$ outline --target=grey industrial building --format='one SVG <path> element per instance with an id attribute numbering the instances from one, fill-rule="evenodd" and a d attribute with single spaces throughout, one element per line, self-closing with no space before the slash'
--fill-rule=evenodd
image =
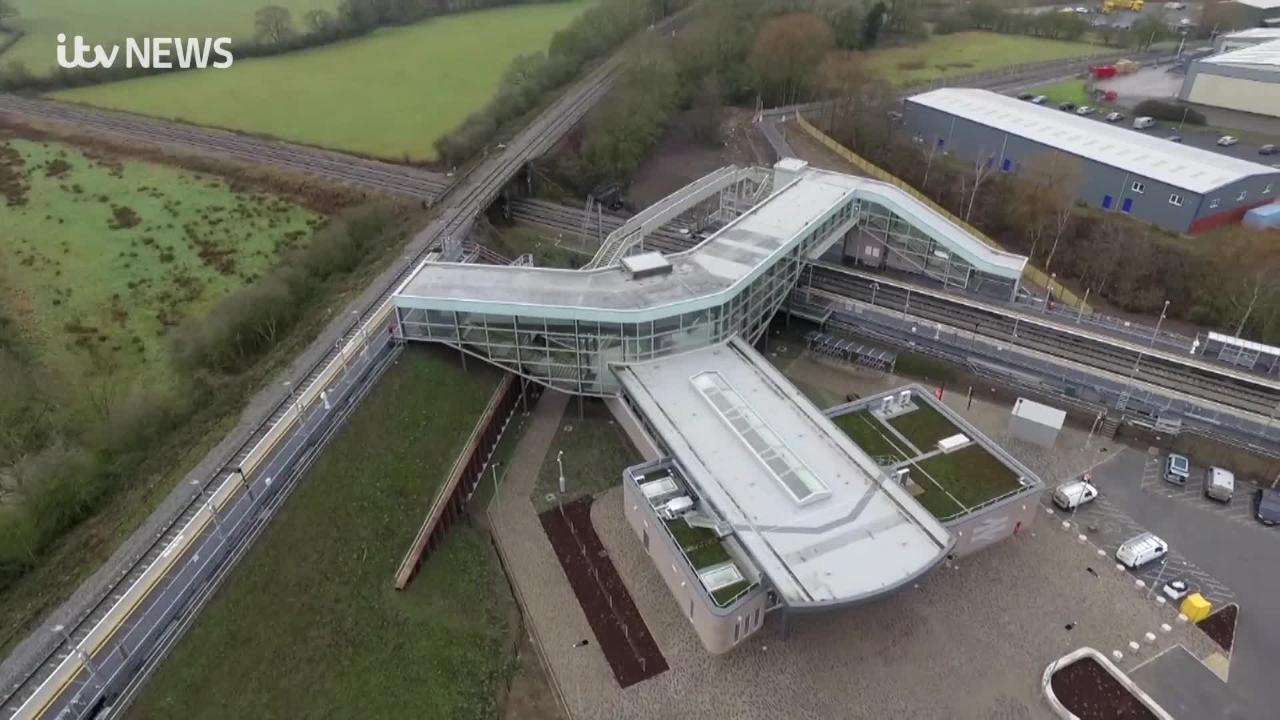
<path id="1" fill-rule="evenodd" d="M 984 158 L 1001 172 L 1016 172 L 1029 158 L 1050 152 L 1077 157 L 1082 165 L 1077 197 L 1090 206 L 1125 214 L 1177 232 L 1194 233 L 1239 220 L 1250 208 L 1273 202 L 1280 191 L 1280 170 L 1202 149 L 1173 143 L 1166 139 L 983 90 L 967 88 L 943 88 L 906 99 L 903 122 L 908 132 L 933 151 L 968 160 Z"/>
<path id="2" fill-rule="evenodd" d="M 1179 93 L 1181 99 L 1193 103 L 1280 118 L 1280 29 L 1257 29 L 1229 35 L 1222 45 L 1226 51 L 1191 62 L 1189 66 Z M 1256 43 L 1272 34 L 1274 39 Z"/>

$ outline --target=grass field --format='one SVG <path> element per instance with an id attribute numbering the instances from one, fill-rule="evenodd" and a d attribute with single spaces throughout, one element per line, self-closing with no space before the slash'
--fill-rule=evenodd
<path id="1" fill-rule="evenodd" d="M 590 5 L 593 0 L 573 0 L 569 2 L 521 5 L 437 18 L 406 27 L 381 30 L 362 38 L 276 57 L 237 62 L 231 69 L 180 73 L 59 92 L 56 98 L 273 136 L 299 142 L 399 160 L 427 160 L 435 158 L 434 141 L 490 99 L 510 61 L 517 56 L 545 50 L 552 35 Z M 288 102 L 280 100 L 283 88 L 288 89 Z"/>
<path id="2" fill-rule="evenodd" d="M 926 491 L 915 498 L 937 518 L 944 519 L 959 514 L 1020 487 L 1017 476 L 997 459 L 980 446 L 972 445 L 949 454 L 938 455 L 915 464 L 912 474 L 913 480 Z"/>
<path id="3" fill-rule="evenodd" d="M 512 604 L 496 556 L 482 533 L 465 522 L 458 524 L 432 554 L 409 589 L 398 594 L 392 587 L 392 576 L 435 492 L 496 385 L 497 374 L 477 362 L 464 374 L 451 355 L 418 349 L 406 353 L 359 407 L 148 686 L 129 715 L 134 718 L 493 718 L 496 690 L 513 664 L 508 622 Z"/>
<path id="4" fill-rule="evenodd" d="M 170 325 L 191 314 L 204 311 L 220 297 L 271 265 L 281 249 L 307 240 L 319 215 L 271 195 L 237 192 L 220 179 L 153 164 L 88 155 L 69 145 L 10 139 L 0 149 L 0 217 L 0 300 L 44 365 L 77 391 L 93 383 L 126 388 L 135 381 L 164 382 L 170 372 L 164 334 Z"/>
<path id="5" fill-rule="evenodd" d="M 537 510 L 541 511 L 584 495 L 592 495 L 620 484 L 622 471 L 626 467 L 641 461 L 641 457 L 602 401 L 589 399 L 584 405 L 584 416 L 579 420 L 576 401 L 571 401 L 536 480 L 532 500 Z M 558 495 L 559 468 L 556 457 L 559 450 L 564 452 L 562 460 L 566 482 L 566 495 L 562 498 L 548 500 L 547 495 Z"/>
<path id="6" fill-rule="evenodd" d="M 214 2 L 204 0 L 82 0 L 11 0 L 21 14 L 9 22 L 26 33 L 25 37 L 0 58 L 0 63 L 16 60 L 24 62 L 35 73 L 42 74 L 56 66 L 56 34 L 83 35 L 90 44 L 114 44 L 128 37 L 214 37 L 227 36 L 236 39 L 251 37 L 254 31 L 254 13 L 266 3 L 291 9 L 296 27 L 301 27 L 303 15 L 310 9 L 324 9 L 332 12 L 336 6 L 334 0 L 221 0 Z"/>
<path id="7" fill-rule="evenodd" d="M 867 410 L 841 415 L 833 419 L 836 425 L 841 429 L 860 447 L 873 458 L 887 456 L 900 460 L 907 459 L 912 453 L 904 445 Z"/>
<path id="8" fill-rule="evenodd" d="M 1001 34 L 974 31 L 932 36 L 924 42 L 907 46 L 875 50 L 868 54 L 867 65 L 894 83 L 907 84 L 995 69 L 1013 65 L 1097 54 L 1103 49 L 1090 44 L 1040 39 L 1026 36 Z"/>
<path id="9" fill-rule="evenodd" d="M 1049 99 L 1048 103 L 1054 106 L 1063 102 L 1071 102 L 1077 105 L 1088 105 L 1094 102 L 1087 91 L 1084 79 L 1072 79 L 1038 87 L 1026 90 L 1034 95 L 1046 95 Z"/>
<path id="10" fill-rule="evenodd" d="M 928 452 L 935 449 L 936 442 L 959 432 L 953 423 L 938 411 L 921 401 L 916 403 L 917 410 L 888 419 L 889 423 L 922 452 Z"/>

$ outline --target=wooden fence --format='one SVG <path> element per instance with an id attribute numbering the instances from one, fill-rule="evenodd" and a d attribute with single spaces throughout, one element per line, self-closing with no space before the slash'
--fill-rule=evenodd
<path id="1" fill-rule="evenodd" d="M 797 112 L 794 117 L 799 127 L 821 144 L 857 168 L 867 176 L 896 186 L 957 224 L 989 247 L 1004 251 L 999 244 L 980 231 L 959 218 L 906 182 L 877 166 L 838 142 L 816 127 Z M 1025 279 L 1041 287 L 1057 290 L 1057 301 L 1077 307 L 1083 306 L 1083 300 L 1060 284 L 1053 288 L 1053 280 L 1039 269 L 1027 264 L 1023 273 Z M 1085 312 L 1092 311 L 1084 304 Z"/>
<path id="2" fill-rule="evenodd" d="M 404 590 L 417 574 L 427 553 L 436 546 L 455 521 L 464 514 L 466 501 L 482 478 L 504 429 L 515 410 L 522 392 L 536 394 L 540 386 L 522 382 L 515 374 L 507 373 L 503 377 L 444 482 L 441 486 L 410 548 L 403 559 L 396 573 L 395 586 L 397 590 Z"/>

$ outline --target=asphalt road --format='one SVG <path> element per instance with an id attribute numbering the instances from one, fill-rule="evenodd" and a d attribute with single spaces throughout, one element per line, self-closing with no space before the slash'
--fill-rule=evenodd
<path id="1" fill-rule="evenodd" d="M 1171 557 L 1181 558 L 1230 590 L 1241 607 L 1227 685 L 1236 697 L 1255 705 L 1265 698 L 1274 697 L 1276 658 L 1280 658 L 1280 546 L 1280 528 L 1266 528 L 1248 516 L 1249 488 L 1238 483 L 1236 496 L 1227 507 L 1202 497 L 1198 481 L 1203 469 L 1192 466 L 1192 481 L 1184 488 L 1165 483 L 1158 475 L 1163 455 L 1152 455 L 1129 449 L 1094 470 L 1094 479 L 1103 500 L 1133 520 L 1136 529 L 1147 528 L 1169 543 Z M 1275 707 L 1251 707 L 1248 717 L 1274 717 Z M 1170 567 L 1165 577 L 1184 574 L 1182 566 Z M 1139 572 L 1149 575 L 1155 563 Z M 1078 515 L 1085 518 L 1094 507 Z M 1194 586 L 1196 578 L 1186 577 Z"/>

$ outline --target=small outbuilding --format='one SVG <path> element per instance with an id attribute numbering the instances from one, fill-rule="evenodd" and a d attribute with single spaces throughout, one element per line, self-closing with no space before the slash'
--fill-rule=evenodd
<path id="1" fill-rule="evenodd" d="M 1012 410 L 1008 427 L 1011 437 L 1043 447 L 1050 448 L 1056 444 L 1057 437 L 1065 421 L 1066 415 L 1065 411 L 1024 398 L 1018 398 Z"/>

